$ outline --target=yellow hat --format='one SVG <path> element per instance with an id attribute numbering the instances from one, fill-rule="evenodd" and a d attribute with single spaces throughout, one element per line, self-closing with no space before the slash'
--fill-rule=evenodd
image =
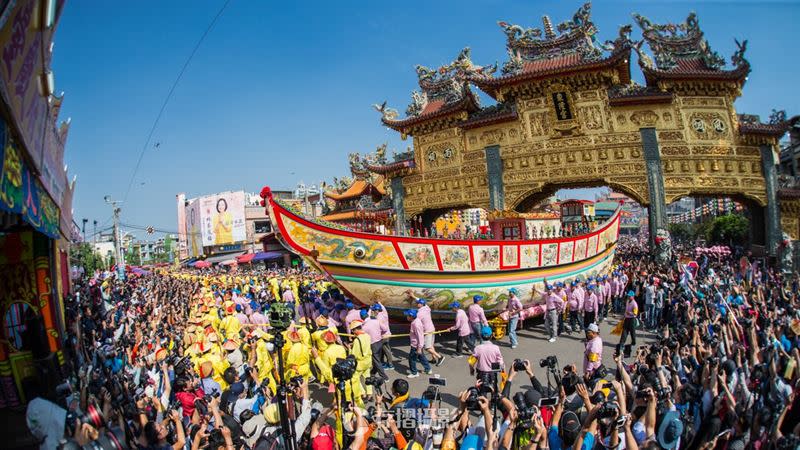
<path id="1" fill-rule="evenodd" d="M 275 424 L 279 423 L 280 419 L 278 407 L 277 403 L 271 403 L 263 409 L 263 414 L 268 424 Z"/>
<path id="2" fill-rule="evenodd" d="M 328 326 L 328 321 L 327 317 L 323 316 L 318 316 L 315 321 L 318 327 L 324 327 Z"/>
<path id="3" fill-rule="evenodd" d="M 361 327 L 363 325 L 363 321 L 359 319 L 356 319 L 351 322 L 349 326 L 349 330 L 352 331 L 357 328 Z"/>
<path id="4" fill-rule="evenodd" d="M 303 324 L 304 325 L 309 323 L 309 321 L 307 317 L 303 316 L 298 320 L 299 324 Z"/>
<path id="5" fill-rule="evenodd" d="M 288 339 L 293 342 L 298 342 L 302 339 L 301 338 L 297 330 L 292 329 L 288 331 L 287 336 Z"/>
<path id="6" fill-rule="evenodd" d="M 232 351 L 236 349 L 239 345 L 236 341 L 232 339 L 227 339 L 223 344 L 223 348 L 226 350 Z"/>
<path id="7" fill-rule="evenodd" d="M 206 353 L 210 350 L 210 346 L 204 342 L 200 341 L 194 344 L 194 349 L 195 353 L 200 354 Z"/>

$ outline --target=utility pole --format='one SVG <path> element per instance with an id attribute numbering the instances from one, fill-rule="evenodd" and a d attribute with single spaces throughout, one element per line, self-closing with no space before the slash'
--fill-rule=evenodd
<path id="1" fill-rule="evenodd" d="M 88 221 L 88 219 L 87 218 L 83 218 L 82 221 L 82 226 L 83 242 L 85 242 L 86 241 L 85 236 L 85 228 Z"/>
<path id="2" fill-rule="evenodd" d="M 95 218 L 95 220 L 93 220 L 94 230 L 93 237 L 94 235 L 93 242 L 97 243 L 97 226 L 98 222 Z"/>
<path id="3" fill-rule="evenodd" d="M 121 209 L 117 206 L 123 202 L 112 200 L 110 195 L 103 198 L 108 204 L 112 205 L 113 213 L 113 228 L 115 248 L 115 260 L 117 268 L 118 279 L 123 280 L 125 279 L 125 264 L 120 232 L 119 216 Z"/>

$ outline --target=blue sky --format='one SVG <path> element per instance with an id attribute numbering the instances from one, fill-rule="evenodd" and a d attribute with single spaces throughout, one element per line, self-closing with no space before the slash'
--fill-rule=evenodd
<path id="1" fill-rule="evenodd" d="M 288 189 L 301 180 L 310 183 L 347 174 L 347 152 L 369 152 L 384 141 L 399 151 L 411 144 L 380 125 L 379 116 L 369 105 L 383 101 L 403 112 L 416 85 L 415 64 L 435 66 L 450 62 L 463 47 L 470 46 L 476 65 L 505 61 L 505 36 L 496 24 L 500 19 L 527 27 L 540 25 L 543 13 L 557 23 L 570 18 L 581 3 L 576 1 L 467 1 L 276 2 L 233 0 L 196 54 L 170 101 L 150 144 L 123 209 L 123 222 L 176 230 L 175 193 L 184 192 L 191 196 L 237 189 L 257 191 L 264 185 Z M 123 198 L 147 134 L 169 89 L 196 42 L 224 1 L 220 0 L 114 2 L 83 0 L 67 2 L 56 36 L 53 63 L 57 90 L 66 93 L 61 119 L 72 118 L 66 153 L 70 173 L 79 175 L 74 205 L 76 223 L 88 217 L 87 236 L 93 219 L 105 224 L 111 213 L 102 196 Z M 754 69 L 736 106 L 739 112 L 760 114 L 764 120 L 773 107 L 797 114 L 800 94 L 796 82 L 800 61 L 796 59 L 800 2 L 723 1 L 594 1 L 593 16 L 601 40 L 614 39 L 619 25 L 632 23 L 631 12 L 639 12 L 655 22 L 682 21 L 691 10 L 696 11 L 711 46 L 728 60 L 735 49 L 733 38 L 750 40 L 747 55 Z M 634 78 L 642 82 L 638 67 L 633 67 Z"/>

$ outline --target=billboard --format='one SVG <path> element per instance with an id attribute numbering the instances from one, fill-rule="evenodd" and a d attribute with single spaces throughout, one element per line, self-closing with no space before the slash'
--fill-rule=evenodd
<path id="1" fill-rule="evenodd" d="M 237 242 L 242 242 L 246 240 L 245 210 L 245 195 L 243 191 L 227 192 L 199 198 L 199 204 L 201 223 L 202 246 L 210 246 L 231 244 Z"/>
<path id="2" fill-rule="evenodd" d="M 203 254 L 203 245 L 201 237 L 200 199 L 193 199 L 186 202 L 185 213 L 186 241 L 186 248 L 188 257 L 195 258 Z"/>

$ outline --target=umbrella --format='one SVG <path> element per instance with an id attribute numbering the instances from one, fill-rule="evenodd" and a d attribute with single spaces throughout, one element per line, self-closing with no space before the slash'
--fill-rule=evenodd
<path id="1" fill-rule="evenodd" d="M 236 259 L 238 263 L 243 264 L 249 263 L 253 260 L 256 255 L 257 254 L 252 253 L 248 253 L 237 257 Z"/>
<path id="2" fill-rule="evenodd" d="M 211 266 L 211 263 L 210 263 L 206 261 L 197 261 L 192 265 L 196 268 L 207 268 Z"/>

